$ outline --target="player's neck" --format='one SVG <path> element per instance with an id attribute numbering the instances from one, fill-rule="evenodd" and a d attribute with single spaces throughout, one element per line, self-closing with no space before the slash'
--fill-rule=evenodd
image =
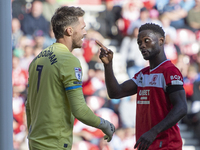
<path id="1" fill-rule="evenodd" d="M 163 62 L 167 60 L 166 56 L 164 54 L 162 57 L 154 58 L 150 60 L 149 61 L 150 69 L 153 69 Z"/>
<path id="2" fill-rule="evenodd" d="M 63 38 L 59 38 L 61 39 L 57 39 L 56 43 L 60 43 L 65 45 L 69 50 L 71 53 L 72 51 L 72 43 L 69 39 Z"/>

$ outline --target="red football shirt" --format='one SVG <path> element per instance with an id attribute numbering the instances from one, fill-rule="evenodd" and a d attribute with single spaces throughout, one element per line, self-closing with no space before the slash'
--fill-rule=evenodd
<path id="1" fill-rule="evenodd" d="M 154 126 L 163 120 L 167 115 L 173 107 L 166 92 L 166 87 L 172 85 L 183 85 L 183 78 L 181 72 L 174 66 L 170 60 L 166 60 L 159 65 L 155 68 L 151 70 L 147 67 L 138 72 L 132 79 L 137 85 L 137 103 L 136 126 L 136 140 L 138 140 L 142 134 L 148 131 Z M 155 140 L 148 149 L 153 150 L 157 149 L 162 150 L 182 150 L 182 141 L 178 124 L 177 124 L 172 127 L 158 134 Z"/>

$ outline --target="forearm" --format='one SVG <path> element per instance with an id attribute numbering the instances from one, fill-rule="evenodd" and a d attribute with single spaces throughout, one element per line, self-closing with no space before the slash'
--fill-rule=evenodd
<path id="1" fill-rule="evenodd" d="M 159 133 L 168 129 L 175 125 L 176 123 L 186 115 L 187 111 L 186 112 L 187 108 L 183 109 L 184 108 L 180 109 L 176 108 L 176 105 L 163 120 L 152 128 L 152 130 L 154 130 L 158 133 Z"/>
<path id="2" fill-rule="evenodd" d="M 86 105 L 85 100 L 83 96 L 82 90 L 81 89 L 77 89 L 75 90 L 71 90 L 67 91 L 67 95 L 70 105 L 72 113 L 77 119 L 85 124 L 86 124 L 90 126 L 97 127 L 100 123 L 100 118 L 94 114 L 90 108 Z"/>
<path id="3" fill-rule="evenodd" d="M 120 93 L 120 87 L 118 82 L 114 75 L 113 69 L 112 67 L 112 63 L 111 63 L 107 65 L 104 65 L 105 70 L 104 72 L 105 76 L 105 80 L 108 94 L 110 98 L 119 98 L 118 94 Z"/>
<path id="4" fill-rule="evenodd" d="M 169 97 L 171 100 L 171 101 L 173 104 L 173 107 L 166 117 L 159 123 L 152 128 L 152 129 L 157 131 L 157 133 L 159 133 L 168 129 L 173 126 L 181 119 L 187 114 L 187 105 L 186 101 L 185 94 L 184 90 L 180 90 L 182 91 L 175 92 L 169 95 Z M 178 100 L 176 101 L 176 99 L 180 99 Z M 174 103 L 172 102 L 176 102 L 175 103 Z"/>

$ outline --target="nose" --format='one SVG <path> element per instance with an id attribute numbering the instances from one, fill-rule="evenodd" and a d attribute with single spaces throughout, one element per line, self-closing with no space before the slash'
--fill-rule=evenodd
<path id="1" fill-rule="evenodd" d="M 83 32 L 84 36 L 87 35 L 87 32 L 84 28 L 84 34 Z"/>
<path id="2" fill-rule="evenodd" d="M 146 48 L 145 42 L 141 42 L 140 46 L 139 44 L 139 49 L 141 50 L 145 48 Z"/>

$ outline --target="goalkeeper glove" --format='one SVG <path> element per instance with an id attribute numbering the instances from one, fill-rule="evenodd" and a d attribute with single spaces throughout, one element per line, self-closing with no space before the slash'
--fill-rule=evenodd
<path id="1" fill-rule="evenodd" d="M 104 140 L 107 140 L 107 142 L 110 142 L 115 131 L 115 128 L 113 124 L 108 121 L 103 119 L 103 118 L 100 117 L 101 121 L 97 128 L 101 129 L 106 135 L 104 136 Z"/>

